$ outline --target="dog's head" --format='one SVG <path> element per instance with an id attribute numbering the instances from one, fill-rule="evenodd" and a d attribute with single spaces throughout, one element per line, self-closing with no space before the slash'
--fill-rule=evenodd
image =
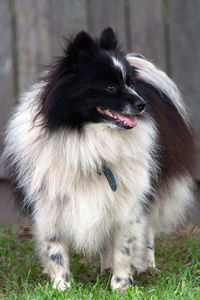
<path id="1" fill-rule="evenodd" d="M 102 122 L 110 126 L 122 129 L 131 129 L 137 125 L 137 118 L 141 115 L 145 108 L 145 101 L 135 92 L 134 85 L 135 71 L 130 65 L 126 59 L 124 54 L 118 49 L 116 36 L 111 28 L 107 28 L 102 33 L 100 39 L 95 40 L 85 32 L 81 31 L 68 45 L 65 51 L 65 54 L 56 64 L 53 71 L 49 73 L 46 86 L 43 93 L 42 98 L 43 113 L 44 113 L 47 126 L 51 129 L 56 129 L 60 127 L 83 128 L 85 124 L 92 122 L 97 123 Z"/>

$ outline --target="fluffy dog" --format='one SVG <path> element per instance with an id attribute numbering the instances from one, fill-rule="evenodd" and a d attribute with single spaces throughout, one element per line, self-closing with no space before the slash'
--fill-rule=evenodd
<path id="1" fill-rule="evenodd" d="M 167 75 L 144 58 L 133 55 L 126 55 L 118 48 L 116 36 L 111 28 L 107 28 L 102 33 L 100 38 L 95 40 L 83 30 L 69 42 L 64 53 L 41 80 L 35 84 L 30 90 L 21 96 L 9 122 L 6 137 L 5 153 L 12 178 L 25 209 L 29 210 L 36 244 L 44 269 L 49 275 L 55 288 L 64 289 L 70 286 L 70 273 L 68 247 L 72 245 L 76 251 L 81 251 L 88 255 L 99 253 L 101 260 L 101 271 L 109 269 L 113 272 L 111 283 L 112 289 L 123 289 L 133 283 L 132 275 L 134 270 L 140 272 L 155 266 L 154 251 L 154 237 L 161 232 L 168 232 L 184 220 L 193 202 L 194 179 L 196 160 L 196 152 L 194 139 L 188 116 L 177 87 Z"/>

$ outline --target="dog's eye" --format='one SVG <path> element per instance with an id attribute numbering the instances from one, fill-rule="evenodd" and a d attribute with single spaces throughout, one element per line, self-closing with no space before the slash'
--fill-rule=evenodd
<path id="1" fill-rule="evenodd" d="M 109 86 L 106 88 L 106 92 L 107 91 L 110 93 L 116 93 L 117 89 L 117 88 L 113 86 Z"/>

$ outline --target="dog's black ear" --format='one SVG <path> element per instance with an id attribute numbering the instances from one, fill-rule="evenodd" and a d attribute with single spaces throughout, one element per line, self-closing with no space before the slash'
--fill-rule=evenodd
<path id="1" fill-rule="evenodd" d="M 89 34 L 84 31 L 80 31 L 76 36 L 70 43 L 68 46 L 67 51 L 66 49 L 68 59 L 74 64 L 75 64 L 88 61 L 93 57 L 96 51 L 97 47 L 95 42 Z"/>
<path id="2" fill-rule="evenodd" d="M 100 47 L 103 49 L 108 50 L 112 50 L 116 48 L 117 44 L 117 39 L 115 34 L 112 28 L 111 27 L 107 27 L 109 28 L 104 29 L 101 34 L 100 43 Z"/>

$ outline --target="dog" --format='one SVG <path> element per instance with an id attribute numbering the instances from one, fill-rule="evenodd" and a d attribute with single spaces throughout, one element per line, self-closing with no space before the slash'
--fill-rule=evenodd
<path id="1" fill-rule="evenodd" d="M 37 250 L 46 273 L 50 276 L 54 288 L 64 290 L 70 286 L 69 246 L 86 255 L 100 254 L 101 272 L 108 270 L 112 271 L 111 286 L 112 290 L 122 290 L 133 284 L 133 272 L 142 272 L 149 268 L 155 268 L 154 247 L 154 239 L 158 234 L 171 231 L 184 221 L 194 201 L 194 181 L 196 169 L 196 145 L 188 114 L 178 89 L 171 79 L 162 71 L 142 56 L 133 54 L 126 55 L 120 50 L 115 32 L 109 27 L 102 31 L 100 38 L 95 39 L 83 30 L 69 40 L 63 54 L 40 79 L 27 92 L 22 95 L 10 118 L 5 137 L 5 158 L 14 184 L 24 209 L 29 212 Z"/>

